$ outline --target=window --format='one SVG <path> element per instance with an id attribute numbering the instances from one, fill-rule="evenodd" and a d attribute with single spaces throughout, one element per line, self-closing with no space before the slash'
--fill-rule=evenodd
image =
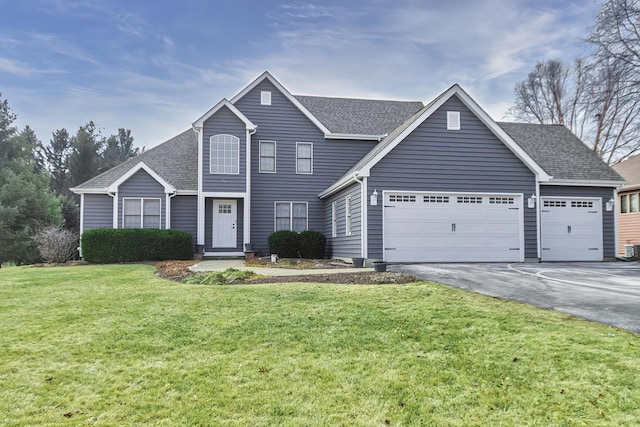
<path id="1" fill-rule="evenodd" d="M 125 198 L 123 200 L 123 228 L 160 228 L 160 211 L 161 203 L 159 199 Z"/>
<path id="2" fill-rule="evenodd" d="M 458 111 L 447 111 L 447 130 L 459 130 L 461 129 L 460 120 L 460 112 Z"/>
<path id="3" fill-rule="evenodd" d="M 627 213 L 629 212 L 628 201 L 628 195 L 622 195 L 621 198 L 621 213 Z"/>
<path id="4" fill-rule="evenodd" d="M 594 202 L 592 201 L 571 201 L 571 205 L 569 205 L 573 208 L 593 208 Z"/>
<path id="5" fill-rule="evenodd" d="M 271 105 L 271 92 L 269 91 L 261 91 L 261 105 Z"/>
<path id="6" fill-rule="evenodd" d="M 313 143 L 308 143 L 298 142 L 296 145 L 296 174 L 313 174 Z"/>
<path id="7" fill-rule="evenodd" d="M 345 226 L 345 234 L 349 237 L 352 233 L 352 217 L 351 200 L 351 196 L 347 196 L 345 200 L 345 215 L 346 219 Z"/>
<path id="8" fill-rule="evenodd" d="M 259 141 L 259 173 L 276 173 L 276 141 Z"/>
<path id="9" fill-rule="evenodd" d="M 629 212 L 639 212 L 640 205 L 639 200 L 640 193 L 634 193 L 629 195 Z"/>
<path id="10" fill-rule="evenodd" d="M 457 203 L 470 204 L 482 204 L 482 197 L 466 196 L 458 196 L 457 199 Z"/>
<path id="11" fill-rule="evenodd" d="M 275 202 L 275 231 L 284 230 L 290 230 L 300 232 L 307 230 L 307 202 Z"/>
<path id="12" fill-rule="evenodd" d="M 334 201 L 331 206 L 332 229 L 332 237 L 337 237 L 337 202 Z"/>
<path id="13" fill-rule="evenodd" d="M 225 134 L 212 136 L 210 139 L 210 174 L 239 174 L 239 139 L 232 135 L 226 135 Z"/>
<path id="14" fill-rule="evenodd" d="M 392 194 L 390 195 L 389 196 L 389 201 L 392 202 L 413 203 L 417 202 L 416 201 L 416 196 L 414 195 L 400 195 Z"/>

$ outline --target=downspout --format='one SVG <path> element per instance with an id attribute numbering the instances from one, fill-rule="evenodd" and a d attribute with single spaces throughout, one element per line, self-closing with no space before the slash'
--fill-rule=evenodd
<path id="1" fill-rule="evenodd" d="M 253 129 L 247 129 L 246 166 L 246 196 L 244 202 L 244 220 L 243 243 L 246 244 L 251 243 L 251 171 L 251 136 L 255 134 L 257 130 L 257 126 Z"/>
<path id="2" fill-rule="evenodd" d="M 112 224 L 112 228 L 117 229 L 118 227 L 118 201 L 117 192 L 107 192 L 107 194 L 113 198 L 113 207 Z"/>
<path id="3" fill-rule="evenodd" d="M 617 187 L 613 189 L 613 198 L 614 202 L 612 211 L 614 220 L 614 252 L 613 257 L 615 258 L 619 256 L 624 254 L 624 251 L 621 255 L 619 245 L 618 222 L 618 189 Z M 604 239 L 603 241 L 603 260 L 604 258 Z M 635 255 L 638 257 L 638 254 Z"/>
<path id="4" fill-rule="evenodd" d="M 197 171 L 198 175 L 197 180 L 197 234 L 196 238 L 197 252 L 198 254 L 201 249 L 204 253 L 205 235 L 204 213 L 205 207 L 204 198 L 202 195 L 202 176 L 203 170 L 202 147 L 203 142 L 202 139 L 204 133 L 193 125 L 192 128 L 197 134 L 198 146 L 197 151 L 198 155 L 197 166 Z"/>
<path id="5" fill-rule="evenodd" d="M 354 174 L 353 179 L 360 184 L 361 190 L 361 257 L 366 259 L 368 256 L 368 223 L 367 225 L 368 217 L 367 192 L 367 178 L 363 176 L 360 180 L 357 174 Z"/>
<path id="6" fill-rule="evenodd" d="M 177 194 L 177 190 L 172 193 L 166 193 L 165 204 L 166 202 L 166 214 L 165 225 L 165 229 L 170 229 L 171 227 L 171 199 Z"/>

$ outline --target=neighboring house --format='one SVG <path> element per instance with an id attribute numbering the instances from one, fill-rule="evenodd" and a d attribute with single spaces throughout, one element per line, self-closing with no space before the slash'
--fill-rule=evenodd
<path id="1" fill-rule="evenodd" d="M 624 180 L 563 126 L 497 123 L 458 85 L 453 85 L 430 103 L 294 96 L 266 71 L 230 100 L 224 99 L 195 121 L 191 129 L 72 189 L 81 196 L 81 231 L 99 227 L 143 227 L 183 229 L 192 233 L 196 249 L 205 255 L 236 256 L 243 254 L 244 244 L 251 243 L 256 251 L 268 254 L 268 235 L 277 230 L 318 230 L 326 235 L 330 257 L 359 257 L 397 262 L 499 262 L 597 260 L 615 257 L 615 215 L 609 202 Z"/>
<path id="2" fill-rule="evenodd" d="M 625 245 L 640 245 L 640 155 L 637 155 L 615 165 L 614 168 L 626 181 L 626 185 L 618 191 L 618 199 L 617 203 L 618 209 L 618 255 L 625 256 Z"/>

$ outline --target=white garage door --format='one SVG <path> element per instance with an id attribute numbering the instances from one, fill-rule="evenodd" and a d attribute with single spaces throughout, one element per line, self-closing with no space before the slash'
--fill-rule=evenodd
<path id="1" fill-rule="evenodd" d="M 541 197 L 541 242 L 542 252 L 541 257 L 542 261 L 599 261 L 603 260 L 601 199 L 591 198 L 571 198 Z"/>
<path id="2" fill-rule="evenodd" d="M 453 194 L 410 192 L 390 192 L 384 191 L 384 218 L 383 222 L 384 254 L 385 261 L 408 262 L 519 262 L 524 260 L 522 196 L 509 194 L 479 194 L 475 193 Z"/>

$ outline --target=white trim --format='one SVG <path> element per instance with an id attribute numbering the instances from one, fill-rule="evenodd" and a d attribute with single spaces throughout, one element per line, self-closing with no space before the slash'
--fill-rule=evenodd
<path id="1" fill-rule="evenodd" d="M 296 142 L 296 154 L 295 158 L 296 164 L 296 174 L 312 175 L 314 170 L 314 150 L 313 143 L 311 142 Z M 299 161 L 298 152 L 298 147 L 301 145 L 309 145 L 311 150 L 310 157 L 310 172 L 300 172 L 298 169 L 298 159 Z M 302 158 L 305 159 L 307 158 Z"/>
<path id="2" fill-rule="evenodd" d="M 258 156 L 259 166 L 258 164 L 259 173 L 268 174 L 273 174 L 277 173 L 277 142 L 274 140 L 259 140 Z M 261 148 L 263 143 L 272 143 L 274 148 L 274 170 L 272 171 L 268 171 L 262 170 L 262 165 L 261 158 L 262 160 Z"/>
<path id="3" fill-rule="evenodd" d="M 334 133 L 325 133 L 325 139 L 332 139 L 341 140 L 345 139 L 354 140 L 367 140 L 380 141 L 385 138 L 388 134 L 373 135 L 361 134 L 356 134 Z"/>
<path id="4" fill-rule="evenodd" d="M 402 190 L 398 191 L 390 190 L 383 190 L 382 193 L 382 248 L 382 255 L 384 260 L 386 243 L 384 228 L 385 224 L 385 211 L 384 207 L 386 202 L 386 193 L 403 194 L 438 194 L 455 196 L 460 195 L 470 195 L 491 196 L 495 195 L 500 196 L 506 196 L 517 197 L 520 201 L 518 205 L 519 209 L 519 243 L 520 249 L 519 258 L 519 262 L 524 262 L 526 249 L 525 245 L 524 206 L 524 193 L 496 192 L 476 192 L 472 191 L 468 192 L 452 191 L 426 191 L 422 190 L 416 191 L 410 191 Z M 537 200 L 541 200 L 539 196 Z"/>
<path id="5" fill-rule="evenodd" d="M 81 192 L 80 197 L 80 228 L 79 232 L 81 236 L 84 231 L 84 205 L 85 201 L 84 198 L 85 194 Z"/>
<path id="6" fill-rule="evenodd" d="M 202 193 L 203 185 L 203 130 L 194 128 L 198 136 L 197 152 L 198 156 L 197 163 L 197 174 L 198 172 L 197 181 L 197 235 L 196 244 L 199 246 L 205 246 L 205 197 Z"/>
<path id="7" fill-rule="evenodd" d="M 536 178 L 536 194 L 537 198 L 536 205 L 535 210 L 536 208 L 536 223 L 537 245 L 537 256 L 538 260 L 541 260 L 542 253 L 541 242 L 541 198 L 540 183 Z"/>
<path id="8" fill-rule="evenodd" d="M 325 134 L 330 134 L 331 132 L 312 114 L 278 81 L 267 71 L 265 71 L 229 101 L 234 104 L 266 79 L 278 90 L 297 108 L 317 127 Z"/>
<path id="9" fill-rule="evenodd" d="M 122 228 L 144 228 L 144 209 L 145 201 L 150 200 L 157 200 L 159 203 L 159 212 L 158 217 L 159 215 L 158 229 L 162 229 L 162 199 L 155 197 L 123 197 L 122 200 L 123 207 L 122 216 Z M 124 220 L 125 216 L 125 212 L 124 205 L 127 200 L 140 200 L 141 204 L 140 205 L 141 210 L 140 213 L 140 227 L 125 227 L 125 222 Z"/>
<path id="10" fill-rule="evenodd" d="M 617 189 L 613 189 L 613 199 L 615 202 L 613 207 L 614 227 L 614 233 L 615 245 L 614 256 L 619 255 L 619 237 L 618 226 L 619 214 L 620 216 L 618 205 L 619 201 L 618 200 L 618 193 Z M 603 248 L 603 259 L 604 257 L 604 247 Z M 604 241 L 602 245 L 604 246 Z M 605 211 L 606 213 L 606 208 Z M 604 222 L 604 217 L 603 220 Z"/>
<path id="11" fill-rule="evenodd" d="M 261 105 L 266 105 L 270 106 L 271 104 L 271 91 L 261 91 L 261 95 L 260 102 Z"/>
<path id="12" fill-rule="evenodd" d="M 116 192 L 121 184 L 125 182 L 141 169 L 148 173 L 153 179 L 163 186 L 165 193 L 175 193 L 176 191 L 175 187 L 174 187 L 166 181 L 142 161 L 141 161 L 131 168 L 110 185 L 107 189 L 108 192 Z"/>
<path id="13" fill-rule="evenodd" d="M 108 192 L 107 188 L 106 187 L 98 188 L 80 188 L 74 187 L 68 189 L 75 194 L 81 195 L 82 194 L 107 194 Z"/>
<path id="14" fill-rule="evenodd" d="M 176 194 L 174 195 L 181 196 L 198 195 L 198 191 L 196 190 L 176 190 Z"/>
<path id="15" fill-rule="evenodd" d="M 305 204 L 306 208 L 306 226 L 305 231 L 309 229 L 309 219 L 308 202 L 304 201 L 293 201 L 280 200 L 274 201 L 273 222 L 274 226 L 273 227 L 274 232 L 280 230 L 277 230 L 277 203 L 287 203 L 290 205 L 289 214 L 289 231 L 293 231 L 293 204 Z"/>
<path id="16" fill-rule="evenodd" d="M 210 146 L 209 149 L 209 174 L 214 175 L 240 175 L 240 165 L 239 161 L 240 157 L 240 138 L 234 135 L 222 133 L 210 136 L 209 141 Z M 225 144 L 228 142 L 224 140 L 227 136 L 231 138 L 230 142 L 236 145 L 236 155 L 235 162 L 236 172 L 223 172 L 213 171 L 213 157 L 214 149 L 213 151 L 214 138 L 218 138 L 222 136 L 223 141 L 215 141 L 216 144 Z M 218 163 L 216 163 L 216 167 L 219 167 Z M 216 149 L 216 155 L 219 150 Z"/>
<path id="17" fill-rule="evenodd" d="M 361 186 L 361 248 L 361 255 L 364 259 L 368 257 L 368 205 L 367 201 L 368 195 L 368 180 L 365 176 L 362 181 Z"/>
<path id="18" fill-rule="evenodd" d="M 581 180 L 559 179 L 553 179 L 548 182 L 540 183 L 543 185 L 581 186 L 606 187 L 613 187 L 620 188 L 624 183 L 624 181 L 617 181 L 595 180 Z"/>
<path id="19" fill-rule="evenodd" d="M 345 236 L 351 236 L 352 234 L 352 221 L 353 223 L 352 214 L 352 205 L 351 201 L 352 197 L 349 193 L 349 195 L 345 196 Z"/>
<path id="20" fill-rule="evenodd" d="M 244 192 L 201 192 L 201 196 L 205 198 L 231 199 L 235 199 L 244 198 L 248 197 L 248 194 Z"/>
<path id="21" fill-rule="evenodd" d="M 197 131 L 201 131 L 204 125 L 204 122 L 212 116 L 217 112 L 223 107 L 226 107 L 244 123 L 247 130 L 254 130 L 258 127 L 254 124 L 230 102 L 225 98 L 220 101 L 202 116 L 192 123 L 193 128 Z"/>
<path id="22" fill-rule="evenodd" d="M 113 204 L 112 223 L 112 227 L 115 229 L 119 228 L 118 227 L 118 218 L 119 196 L 118 192 L 114 192 L 113 194 L 109 193 L 110 196 L 113 197 Z"/>
<path id="23" fill-rule="evenodd" d="M 245 186 L 246 196 L 244 197 L 243 210 L 243 250 L 244 248 L 244 244 L 251 242 L 251 198 L 252 176 L 252 136 L 256 131 L 255 129 L 246 131 L 246 163 L 245 172 L 246 176 L 245 181 Z"/>

